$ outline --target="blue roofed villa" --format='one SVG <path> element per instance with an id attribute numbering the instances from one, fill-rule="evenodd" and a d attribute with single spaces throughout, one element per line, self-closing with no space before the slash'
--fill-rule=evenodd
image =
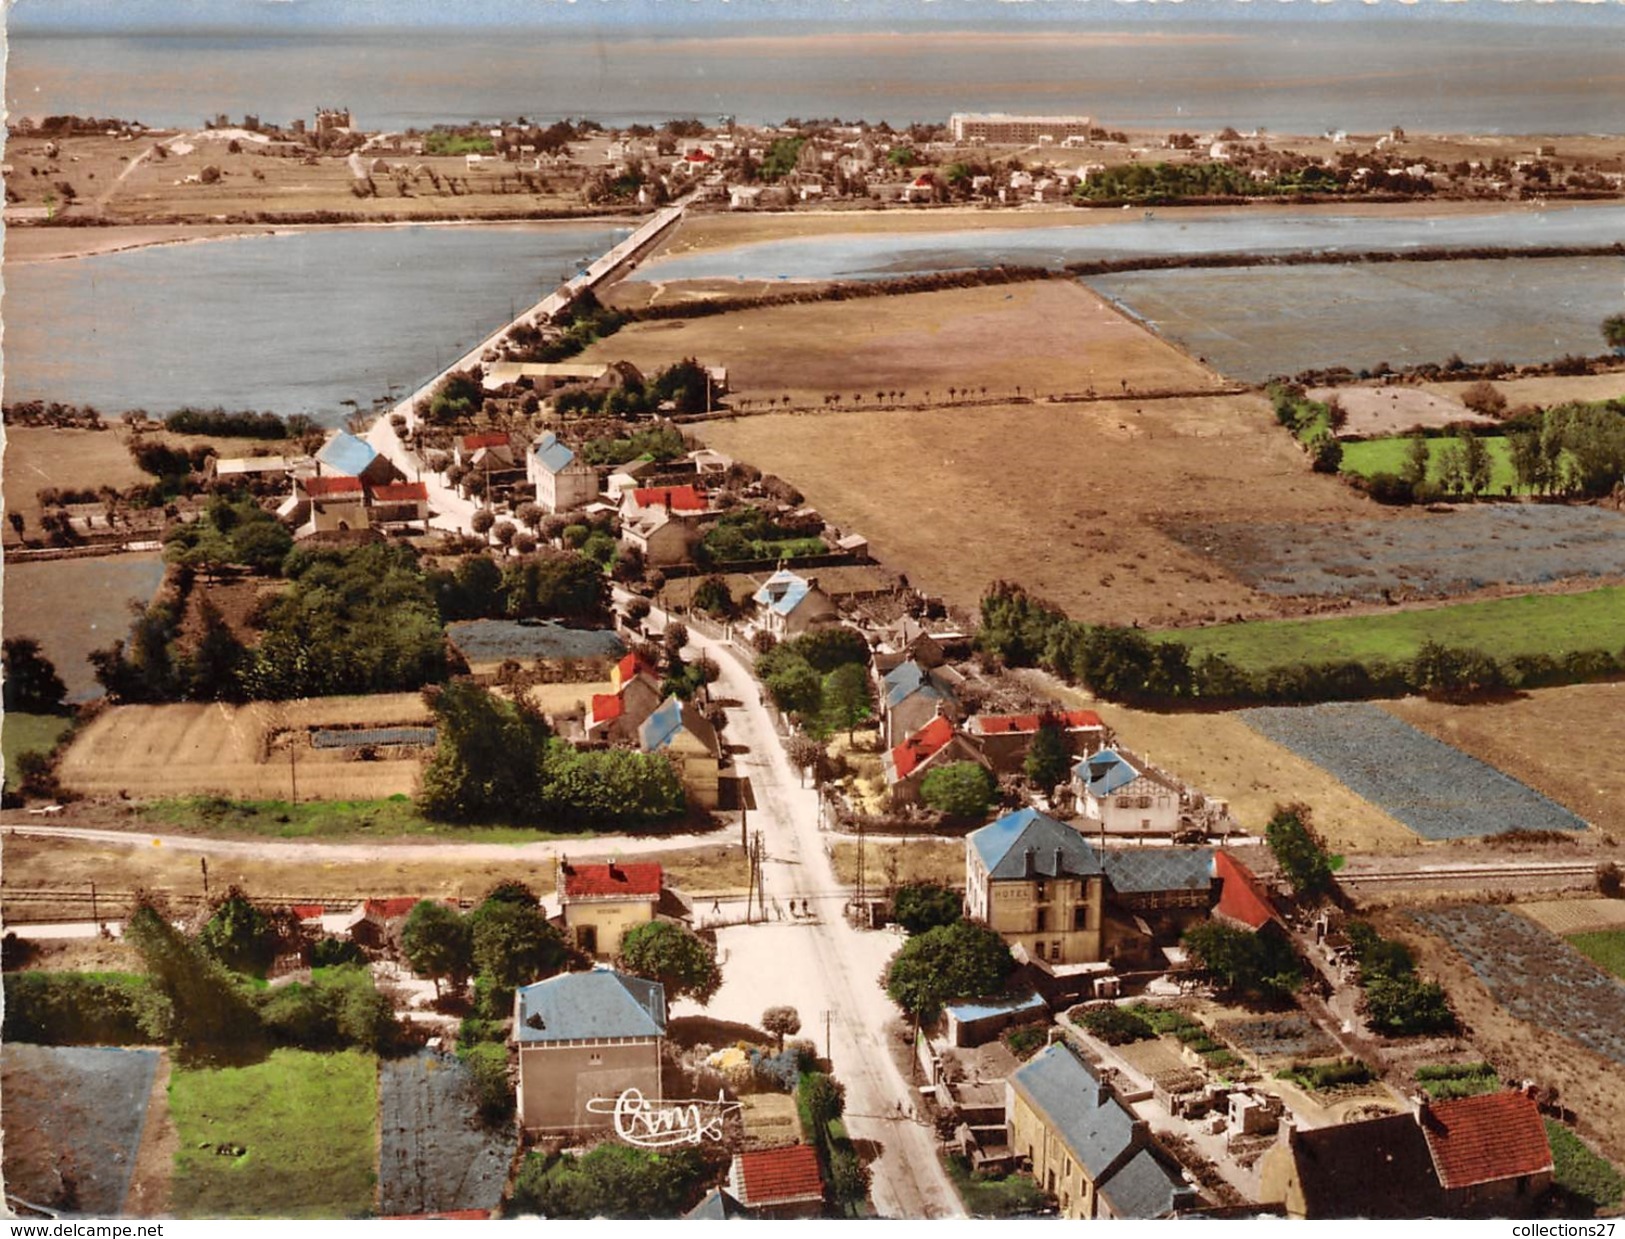
<path id="1" fill-rule="evenodd" d="M 534 442 L 526 455 L 527 480 L 535 487 L 536 503 L 550 513 L 566 512 L 593 503 L 599 496 L 599 480 L 597 470 L 583 460 L 550 430 Z"/>
<path id="2" fill-rule="evenodd" d="M 838 615 L 834 600 L 818 586 L 816 578 L 804 578 L 786 568 L 779 568 L 752 596 L 757 608 L 757 627 L 784 641 L 799 636 L 819 625 L 836 622 Z"/>

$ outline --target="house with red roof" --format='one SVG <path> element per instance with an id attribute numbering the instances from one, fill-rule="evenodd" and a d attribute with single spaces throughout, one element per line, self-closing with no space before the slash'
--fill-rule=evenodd
<path id="1" fill-rule="evenodd" d="M 706 498 L 692 483 L 674 486 L 634 487 L 622 493 L 620 514 L 623 521 L 633 521 L 658 511 L 677 516 L 686 515 L 693 516 L 706 512 L 709 506 Z"/>
<path id="2" fill-rule="evenodd" d="M 370 510 L 370 522 L 375 525 L 427 521 L 429 514 L 429 499 L 427 485 L 422 482 L 393 482 L 369 488 Z"/>
<path id="3" fill-rule="evenodd" d="M 613 743 L 633 743 L 637 741 L 639 729 L 662 702 L 661 682 L 655 672 L 643 665 L 635 663 L 635 671 L 628 677 L 619 677 L 619 687 L 614 694 L 596 694 L 592 696 L 585 724 L 586 737 L 590 741 Z M 618 672 L 632 656 L 617 665 Z"/>
<path id="4" fill-rule="evenodd" d="M 611 669 L 610 679 L 613 687 L 618 691 L 640 673 L 659 680 L 659 669 L 642 654 L 632 651 L 623 656 Z"/>
<path id="5" fill-rule="evenodd" d="M 558 862 L 557 889 L 560 902 L 562 929 L 581 951 L 600 957 L 611 957 L 619 952 L 623 936 L 632 929 L 654 920 L 663 887 L 663 869 L 659 863 L 572 863 L 562 856 Z"/>
<path id="6" fill-rule="evenodd" d="M 986 767 L 988 763 L 976 745 L 956 730 L 952 720 L 940 715 L 883 755 L 883 769 L 893 803 L 899 806 L 918 803 L 921 784 L 930 771 L 956 762 L 969 761 Z"/>
<path id="7" fill-rule="evenodd" d="M 772 1219 L 815 1218 L 822 1215 L 824 1203 L 824 1185 L 816 1150 L 810 1145 L 796 1144 L 782 1147 L 744 1152 L 734 1155 L 729 1172 L 729 1192 L 754 1218 Z"/>
<path id="8" fill-rule="evenodd" d="M 1524 1091 L 1513 1089 L 1485 1095 L 1421 1102 L 1417 1116 L 1450 1214 L 1511 1216 L 1531 1211 L 1553 1180 L 1554 1160 L 1542 1116 L 1534 1099 Z"/>
<path id="9" fill-rule="evenodd" d="M 1269 895 L 1252 871 L 1228 850 L 1215 851 L 1213 863 L 1214 877 L 1219 886 L 1219 897 L 1214 909 L 1215 917 L 1257 933 L 1272 923 L 1280 927 L 1281 919 Z"/>
<path id="10" fill-rule="evenodd" d="M 518 454 L 509 434 L 505 432 L 482 432 L 460 436 L 455 443 L 454 454 L 456 463 L 470 469 L 479 470 L 489 469 L 493 472 L 515 469 L 518 459 Z"/>
<path id="11" fill-rule="evenodd" d="M 1110 742 L 1110 733 L 1097 713 L 1081 709 L 1044 715 L 1036 713 L 1014 715 L 976 715 L 967 720 L 965 730 L 980 746 L 995 772 L 1001 775 L 1019 773 L 1036 734 L 1047 718 L 1060 728 L 1067 752 L 1074 756 L 1084 756 L 1099 750 Z"/>
<path id="12" fill-rule="evenodd" d="M 391 952 L 398 949 L 402 930 L 412 910 L 422 899 L 416 896 L 384 898 L 368 898 L 362 903 L 348 929 L 351 940 L 364 949 L 379 952 Z M 459 906 L 452 900 L 439 900 L 442 904 L 455 909 Z"/>

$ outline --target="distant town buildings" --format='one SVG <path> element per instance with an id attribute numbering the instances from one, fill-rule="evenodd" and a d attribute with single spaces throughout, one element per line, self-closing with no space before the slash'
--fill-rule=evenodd
<path id="1" fill-rule="evenodd" d="M 1032 116 L 1001 113 L 954 113 L 949 120 L 950 135 L 957 143 L 980 142 L 991 144 L 1029 144 L 1047 141 L 1059 143 L 1068 138 L 1087 138 L 1092 125 L 1091 118 L 1086 116 Z"/>

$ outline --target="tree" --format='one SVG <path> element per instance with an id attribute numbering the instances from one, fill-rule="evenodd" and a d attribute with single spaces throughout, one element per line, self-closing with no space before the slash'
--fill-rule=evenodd
<path id="1" fill-rule="evenodd" d="M 241 696 L 240 673 L 247 660 L 247 651 L 232 631 L 217 607 L 206 596 L 198 610 L 203 633 L 186 668 L 188 675 L 187 696 L 193 700 L 238 700 Z"/>
<path id="2" fill-rule="evenodd" d="M 1424 484 L 1428 479 L 1430 460 L 1429 446 L 1426 439 L 1418 435 L 1411 438 L 1408 443 L 1406 460 L 1400 471 L 1400 477 L 1414 489 Z"/>
<path id="3" fill-rule="evenodd" d="M 953 924 L 962 919 L 962 899 L 957 891 L 938 883 L 918 883 L 901 886 L 897 891 L 894 902 L 894 919 L 909 934 L 920 934 L 936 928 Z"/>
<path id="4" fill-rule="evenodd" d="M 711 1170 L 701 1150 L 689 1149 L 653 1151 L 607 1142 L 584 1154 L 528 1155 L 515 1182 L 513 1204 L 516 1212 L 567 1219 L 668 1219 L 680 1216 L 694 1201 Z"/>
<path id="5" fill-rule="evenodd" d="M 775 1036 L 777 1040 L 777 1052 L 783 1053 L 785 1037 L 797 1034 L 801 1028 L 801 1020 L 796 1009 L 790 1006 L 773 1006 L 766 1009 L 761 1018 L 761 1026 L 763 1030 Z"/>
<path id="6" fill-rule="evenodd" d="M 152 986 L 171 1003 L 173 1013 L 172 1036 L 186 1050 L 206 1054 L 227 1047 L 239 1052 L 252 1045 L 260 1028 L 259 1017 L 225 967 L 174 927 L 162 913 L 145 899 L 140 899 L 126 924 L 124 938 L 139 952 Z"/>
<path id="7" fill-rule="evenodd" d="M 1212 920 L 1197 923 L 1185 931 L 1182 941 L 1196 966 L 1231 991 L 1283 996 L 1296 991 L 1302 978 L 1290 946 L 1274 934 L 1257 934 L 1239 927 Z"/>
<path id="8" fill-rule="evenodd" d="M 522 702 L 505 702 L 470 681 L 456 681 L 435 692 L 429 701 L 436 719 L 437 741 L 434 756 L 421 777 L 419 799 L 426 815 L 443 820 L 468 822 L 481 819 L 536 820 L 544 811 L 543 764 L 550 732 L 545 721 Z"/>
<path id="9" fill-rule="evenodd" d="M 1615 350 L 1625 349 L 1625 314 L 1611 315 L 1604 319 L 1601 325 L 1601 333 L 1608 346 Z"/>
<path id="10" fill-rule="evenodd" d="M 630 930 L 623 936 L 618 964 L 624 970 L 659 982 L 665 987 L 668 1000 L 681 996 L 691 997 L 701 1005 L 707 1004 L 720 986 L 722 978 L 713 947 L 698 936 L 678 925 L 669 922 L 653 921 Z"/>
<path id="11" fill-rule="evenodd" d="M 735 603 L 725 577 L 713 574 L 703 579 L 692 595 L 691 604 L 695 609 L 705 611 L 719 618 L 725 619 L 732 618 L 736 610 Z"/>
<path id="12" fill-rule="evenodd" d="M 503 520 L 495 523 L 490 532 L 499 545 L 506 549 L 511 546 L 518 532 L 517 526 L 511 521 Z"/>
<path id="13" fill-rule="evenodd" d="M 1298 896 L 1316 896 L 1327 892 L 1332 885 L 1333 873 L 1328 855 L 1309 825 L 1309 808 L 1300 804 L 1278 806 L 1266 829 L 1266 841 L 1279 866 Z"/>
<path id="14" fill-rule="evenodd" d="M 472 937 L 468 921 L 456 910 L 440 902 L 425 899 L 414 906 L 405 923 L 402 933 L 402 952 L 414 972 L 432 979 L 439 996 L 442 979 L 449 980 L 454 991 L 461 990 L 472 970 Z"/>
<path id="15" fill-rule="evenodd" d="M 822 703 L 823 681 L 817 671 L 803 658 L 791 654 L 784 658 L 776 660 L 776 667 L 764 675 L 763 682 L 780 710 L 808 716 L 817 714 Z"/>
<path id="16" fill-rule="evenodd" d="M 1493 464 L 1487 448 L 1483 441 L 1471 431 L 1464 428 L 1460 433 L 1459 440 L 1463 456 L 1463 476 L 1466 490 L 1472 495 L 1477 495 L 1489 490 L 1492 474 Z"/>
<path id="17" fill-rule="evenodd" d="M 986 815 L 997 791 L 997 784 L 991 772 L 979 763 L 970 760 L 947 764 L 930 770 L 921 782 L 920 791 L 921 800 L 930 807 L 954 817 L 975 818 Z"/>
<path id="18" fill-rule="evenodd" d="M 215 903 L 212 915 L 199 932 L 198 943 L 207 953 L 233 971 L 261 975 L 274 960 L 279 937 L 270 917 L 250 900 L 245 892 L 233 884 L 224 897 Z"/>
<path id="19" fill-rule="evenodd" d="M 3 703 L 5 712 L 54 713 L 60 710 L 67 689 L 50 660 L 41 652 L 38 640 L 28 637 L 8 637 L 3 640 Z"/>
<path id="20" fill-rule="evenodd" d="M 543 508 L 535 502 L 526 501 L 519 504 L 515 510 L 515 516 L 520 523 L 533 532 L 537 530 L 543 518 L 546 514 Z"/>
<path id="21" fill-rule="evenodd" d="M 471 960 L 477 972 L 491 983 L 505 991 L 549 977 L 560 971 L 568 960 L 569 951 L 559 931 L 550 924 L 539 906 L 489 897 L 468 916 L 471 945 Z"/>
<path id="22" fill-rule="evenodd" d="M 855 663 L 846 663 L 831 672 L 823 687 L 823 708 L 831 723 L 847 730 L 850 742 L 853 738 L 856 725 L 871 715 L 867 674 L 863 666 Z"/>
<path id="23" fill-rule="evenodd" d="M 1487 380 L 1480 380 L 1473 383 L 1461 392 L 1460 399 L 1463 405 L 1471 411 L 1490 416 L 1498 416 L 1504 412 L 1507 406 L 1507 400 L 1504 394 Z"/>
<path id="24" fill-rule="evenodd" d="M 1071 767 L 1071 756 L 1067 746 L 1061 720 L 1047 713 L 1040 721 L 1024 763 L 1024 772 L 1030 783 L 1038 790 L 1046 795 L 1052 794 L 1055 788 L 1068 779 Z"/>
<path id="25" fill-rule="evenodd" d="M 1315 473 L 1336 474 L 1340 470 L 1344 453 L 1343 444 L 1333 434 L 1324 433 L 1314 437 L 1307 445 L 1311 459 L 1312 469 Z"/>
<path id="26" fill-rule="evenodd" d="M 471 518 L 470 525 L 475 534 L 484 537 L 488 535 L 496 522 L 495 515 L 488 509 L 483 508 L 476 511 Z"/>
<path id="27" fill-rule="evenodd" d="M 788 737 L 785 743 L 787 756 L 802 778 L 803 782 L 808 771 L 812 771 L 816 777 L 821 768 L 825 753 L 824 744 L 810 736 L 797 732 Z"/>
<path id="28" fill-rule="evenodd" d="M 1466 453 L 1461 443 L 1457 441 L 1446 442 L 1439 453 L 1437 467 L 1440 486 L 1449 494 L 1458 495 L 1466 490 L 1468 485 Z"/>
<path id="29" fill-rule="evenodd" d="M 944 1003 L 953 999 L 987 997 L 1000 992 L 1015 962 L 1002 938 L 984 925 L 962 920 L 912 937 L 892 960 L 886 972 L 885 985 L 889 997 L 908 1014 L 921 1022 L 934 1021 Z"/>

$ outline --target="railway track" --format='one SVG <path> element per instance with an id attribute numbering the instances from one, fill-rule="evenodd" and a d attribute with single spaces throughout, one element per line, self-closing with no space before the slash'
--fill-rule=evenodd
<path id="1" fill-rule="evenodd" d="M 1593 878 L 1596 871 L 1596 861 L 1576 861 L 1419 868 L 1407 870 L 1337 873 L 1337 882 L 1342 885 L 1371 885 L 1434 882 L 1476 882 L 1576 877 Z"/>

